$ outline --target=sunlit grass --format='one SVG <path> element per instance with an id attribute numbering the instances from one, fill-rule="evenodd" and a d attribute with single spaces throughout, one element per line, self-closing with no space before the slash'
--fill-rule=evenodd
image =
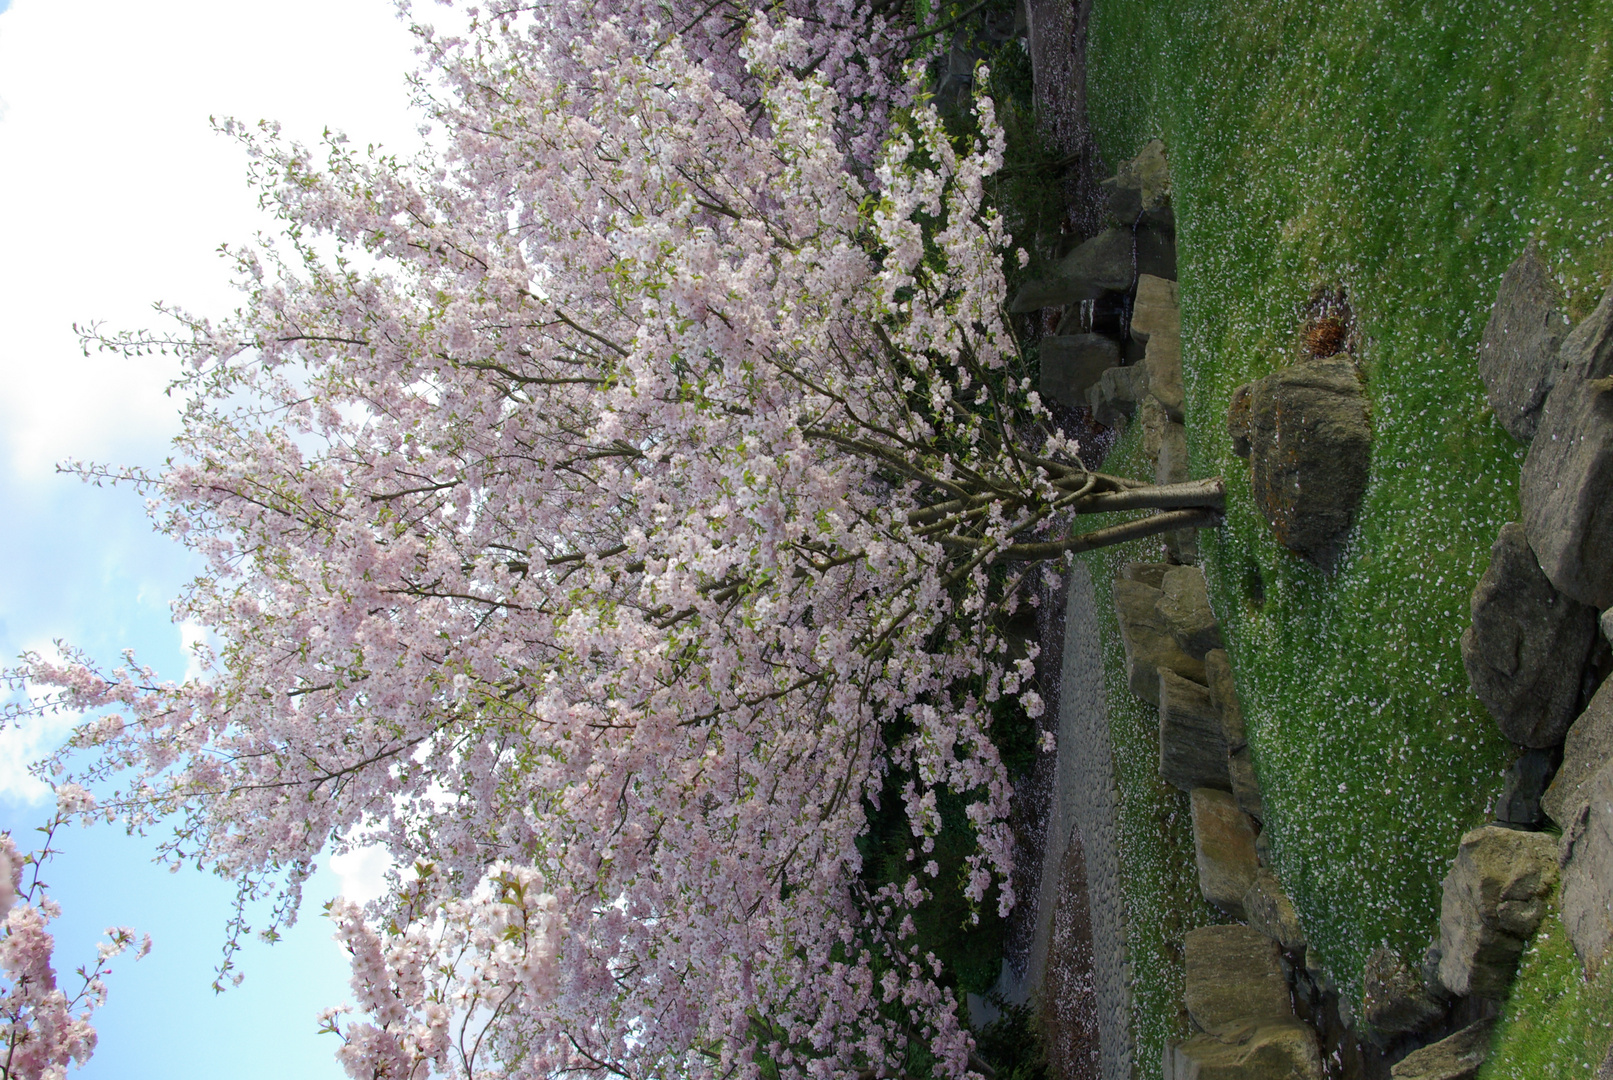
<path id="1" fill-rule="evenodd" d="M 1440 882 L 1463 831 L 1486 820 L 1509 750 L 1468 688 L 1458 649 L 1470 595 L 1500 524 L 1517 517 L 1517 476 L 1523 451 L 1490 415 L 1473 357 L 1501 271 L 1533 238 L 1582 317 L 1613 275 L 1608 126 L 1613 3 L 1469 2 L 1292 4 L 1291 0 L 1098 0 L 1091 29 L 1089 84 L 1095 133 L 1111 166 L 1158 134 L 1168 143 L 1175 186 L 1193 475 L 1228 478 L 1228 526 L 1203 542 L 1213 601 L 1226 630 L 1266 799 L 1275 863 L 1335 981 L 1357 995 L 1366 953 L 1385 942 L 1416 958 L 1437 927 Z M 1232 454 L 1224 419 L 1233 388 L 1293 360 L 1305 298 L 1316 283 L 1345 284 L 1357 318 L 1375 436 L 1370 486 L 1345 558 L 1330 578 L 1279 548 L 1250 501 L 1247 465 Z M 1160 999 L 1156 1015 L 1138 1017 L 1139 1037 L 1172 1024 L 1174 1004 Z M 1127 852 L 1138 867 L 1167 852 Z"/>
<path id="2" fill-rule="evenodd" d="M 1523 956 L 1518 976 L 1495 1039 L 1493 1052 L 1480 1074 L 1480 1080 L 1580 1080 L 1593 1076 L 1613 1039 L 1613 967 L 1605 967 L 1592 982 L 1585 980 L 1562 922 L 1554 913 L 1547 918 Z"/>

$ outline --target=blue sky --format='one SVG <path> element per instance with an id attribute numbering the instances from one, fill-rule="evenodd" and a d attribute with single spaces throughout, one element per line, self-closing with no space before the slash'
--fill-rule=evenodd
<path id="1" fill-rule="evenodd" d="M 70 325 L 100 319 L 117 329 L 154 325 L 149 305 L 160 298 L 206 314 L 234 306 L 215 249 L 267 227 L 244 183 L 245 163 L 231 143 L 210 133 L 208 116 L 280 120 L 290 134 L 311 141 L 326 124 L 404 151 L 418 143 L 402 80 L 414 57 L 389 0 L 283 0 L 267 6 L 200 0 L 0 0 L 0 310 L 0 607 L 0 662 L 63 638 L 110 662 L 129 646 L 166 677 L 183 677 L 187 659 L 167 605 L 195 569 L 187 554 L 150 530 L 141 500 L 130 492 L 87 487 L 54 471 L 66 457 L 159 466 L 176 428 L 176 403 L 163 395 L 172 361 L 82 357 Z M 65 914 L 54 926 L 62 971 L 90 959 L 104 927 L 121 923 L 152 934 L 155 948 L 146 960 L 116 962 L 107 1006 L 98 1014 L 99 1050 L 78 1076 L 121 1080 L 339 1077 L 332 1039 L 315 1035 L 318 1009 L 348 1000 L 346 965 L 318 908 L 337 891 L 361 894 L 375 885 L 375 861 L 354 860 L 315 878 L 303 921 L 278 946 L 249 945 L 241 962 L 245 984 L 219 997 L 209 990 L 232 894 L 225 883 L 189 868 L 173 875 L 151 863 L 156 841 L 106 827 L 59 836 L 60 855 L 46 876 Z M 49 809 L 23 767 L 62 738 L 61 728 L 0 732 L 0 824 L 26 845 Z"/>

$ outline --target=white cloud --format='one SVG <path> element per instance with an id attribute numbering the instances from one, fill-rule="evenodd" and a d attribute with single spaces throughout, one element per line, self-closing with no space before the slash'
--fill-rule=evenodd
<path id="1" fill-rule="evenodd" d="M 413 67 L 412 40 L 386 0 L 282 0 L 272 5 L 166 0 L 132 4 L 119 0 L 18 0 L 0 19 L 0 97 L 11 106 L 0 123 L 0 251 L 0 373 L 9 391 L 0 402 L 0 464 L 37 483 L 64 457 L 158 460 L 176 427 L 175 403 L 162 393 L 175 370 L 172 360 L 82 356 L 70 325 L 104 319 L 112 329 L 155 326 L 151 302 L 161 299 L 204 314 L 223 314 L 235 305 L 216 246 L 245 240 L 269 224 L 245 184 L 245 159 L 234 143 L 211 132 L 209 116 L 281 120 L 288 134 L 311 143 L 326 125 L 347 131 L 359 145 L 376 140 L 404 152 L 418 145 L 417 118 L 406 108 L 405 73 Z"/>
<path id="2" fill-rule="evenodd" d="M 81 717 L 77 712 L 41 716 L 31 716 L 19 723 L 11 723 L 0 729 L 0 801 L 37 807 L 49 801 L 52 789 L 31 774 L 30 766 L 44 759 L 60 747 Z M 63 658 L 53 643 L 31 642 L 26 651 L 36 653 L 50 661 L 59 662 Z M 37 702 L 43 698 L 45 691 L 30 684 L 24 687 L 24 695 Z"/>
<path id="3" fill-rule="evenodd" d="M 186 666 L 183 677 L 183 682 L 198 678 L 205 674 L 206 670 L 196 654 L 195 647 L 202 644 L 215 653 L 218 647 L 217 637 L 205 627 L 188 619 L 178 623 L 181 648 L 186 658 Z"/>
<path id="4" fill-rule="evenodd" d="M 356 847 L 344 854 L 332 856 L 326 861 L 338 880 L 340 896 L 361 904 L 380 897 L 386 892 L 386 873 L 395 865 L 388 852 L 380 846 Z"/>

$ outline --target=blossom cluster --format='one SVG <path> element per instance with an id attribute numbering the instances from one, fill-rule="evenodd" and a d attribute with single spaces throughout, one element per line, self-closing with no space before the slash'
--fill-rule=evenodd
<path id="1" fill-rule="evenodd" d="M 135 932 L 123 927 L 109 928 L 92 966 L 78 968 L 79 985 L 72 997 L 60 986 L 54 964 L 54 939 L 47 926 L 61 914 L 37 875 L 40 865 L 51 853 L 49 837 L 64 817 L 60 815 L 42 830 L 48 838 L 40 851 L 21 853 L 9 834 L 0 833 L 0 1078 L 7 1080 L 61 1080 L 70 1064 L 82 1065 L 94 1052 L 97 1037 L 89 1018 L 106 1000 L 105 978 L 110 960 L 136 943 Z M 148 937 L 139 942 L 137 956 L 143 956 L 151 945 Z M 75 794 L 71 798 L 82 805 L 82 796 Z"/>

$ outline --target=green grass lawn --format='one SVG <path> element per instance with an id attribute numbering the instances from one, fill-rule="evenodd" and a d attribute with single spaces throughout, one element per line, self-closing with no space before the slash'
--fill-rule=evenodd
<path id="1" fill-rule="evenodd" d="M 1463 831 L 1485 820 L 1510 750 L 1468 688 L 1458 649 L 1470 595 L 1500 524 L 1517 517 L 1517 475 L 1523 452 L 1490 415 L 1473 357 L 1501 271 L 1533 238 L 1565 287 L 1573 317 L 1583 317 L 1613 275 L 1608 124 L 1613 3 L 1341 2 L 1318 6 L 1273 0 L 1097 0 L 1090 33 L 1089 89 L 1094 130 L 1111 166 L 1157 135 L 1166 139 L 1174 175 L 1193 475 L 1228 478 L 1228 526 L 1203 542 L 1213 602 L 1223 621 L 1264 790 L 1275 863 L 1335 981 L 1357 995 L 1366 953 L 1386 942 L 1416 959 L 1438 925 L 1439 884 Z M 1233 388 L 1294 360 L 1303 303 L 1315 284 L 1345 285 L 1356 316 L 1375 437 L 1370 485 L 1347 553 L 1331 578 L 1280 549 L 1250 501 L 1247 465 L 1233 455 L 1223 422 Z M 1151 777 L 1122 777 L 1133 904 L 1181 896 L 1157 861 L 1182 850 L 1181 815 L 1147 844 Z M 1176 1022 L 1172 978 L 1137 954 L 1139 1065 L 1152 1068 L 1160 1034 Z M 1176 912 L 1142 913 L 1142 923 L 1186 925 L 1197 916 L 1189 903 Z M 1530 1011 L 1562 987 L 1520 989 L 1516 1009 Z M 1116 708 L 1117 744 L 1145 720 Z M 1558 979 L 1560 964 L 1528 967 L 1524 982 Z M 1529 1028 L 1521 1012 L 1508 1031 Z"/>
<path id="2" fill-rule="evenodd" d="M 1604 968 L 1593 981 L 1585 981 L 1561 920 L 1554 913 L 1547 918 L 1524 955 L 1508 1006 L 1495 1041 L 1495 1049 L 1480 1074 L 1480 1080 L 1587 1080 L 1594 1075 L 1613 1039 L 1613 968 Z"/>

